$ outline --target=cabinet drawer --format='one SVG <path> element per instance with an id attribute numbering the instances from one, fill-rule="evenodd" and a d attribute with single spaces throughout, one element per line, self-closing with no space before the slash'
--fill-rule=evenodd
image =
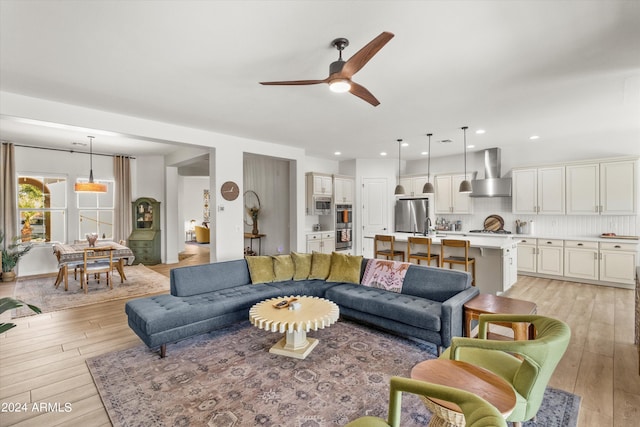
<path id="1" fill-rule="evenodd" d="M 564 240 L 552 239 L 537 239 L 537 243 L 540 247 L 544 246 L 563 247 Z"/>
<path id="2" fill-rule="evenodd" d="M 522 239 L 518 244 L 518 245 L 527 246 L 536 246 L 537 242 L 536 239 Z"/>
<path id="3" fill-rule="evenodd" d="M 613 250 L 626 251 L 630 251 L 634 252 L 638 250 L 638 245 L 636 244 L 624 243 L 602 242 L 600 244 L 600 249 L 603 250 Z"/>
<path id="4" fill-rule="evenodd" d="M 323 239 L 330 238 L 328 239 L 333 239 L 335 235 L 333 232 L 329 232 L 331 233 L 323 233 L 322 236 Z"/>
<path id="5" fill-rule="evenodd" d="M 567 240 L 563 243 L 565 244 L 565 248 L 569 248 L 590 249 L 598 249 L 598 242 L 590 241 L 579 241 Z"/>
<path id="6" fill-rule="evenodd" d="M 319 240 L 321 239 L 321 234 L 307 234 L 307 239 L 308 241 Z"/>
<path id="7" fill-rule="evenodd" d="M 153 241 L 130 241 L 129 244 L 131 249 L 136 248 L 152 248 L 153 246 Z"/>

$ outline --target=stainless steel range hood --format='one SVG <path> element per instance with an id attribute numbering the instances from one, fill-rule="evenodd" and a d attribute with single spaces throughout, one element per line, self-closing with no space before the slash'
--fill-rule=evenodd
<path id="1" fill-rule="evenodd" d="M 485 179 L 472 180 L 472 192 L 469 197 L 511 197 L 511 178 L 500 178 L 501 159 L 500 154 L 500 148 L 492 148 L 484 151 L 484 161 Z"/>

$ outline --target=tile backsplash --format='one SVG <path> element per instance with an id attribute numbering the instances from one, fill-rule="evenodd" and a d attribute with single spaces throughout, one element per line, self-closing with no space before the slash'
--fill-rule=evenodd
<path id="1" fill-rule="evenodd" d="M 528 223 L 534 222 L 534 231 L 536 235 L 555 236 L 563 237 L 568 236 L 597 236 L 603 233 L 615 233 L 619 235 L 632 235 L 637 236 L 640 232 L 640 216 L 634 215 L 622 215 L 618 216 L 604 215 L 581 216 L 573 215 L 533 215 L 513 214 L 511 204 L 512 199 L 508 197 L 499 198 L 477 198 L 473 199 L 474 213 L 470 215 L 434 215 L 438 218 L 442 217 L 449 221 L 462 220 L 463 230 L 482 229 L 485 218 L 490 215 L 495 214 L 500 215 L 505 221 L 504 229 L 516 233 L 515 221 L 519 219 Z"/>

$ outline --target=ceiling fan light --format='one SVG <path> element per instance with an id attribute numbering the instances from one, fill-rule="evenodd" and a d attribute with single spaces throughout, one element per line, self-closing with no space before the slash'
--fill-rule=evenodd
<path id="1" fill-rule="evenodd" d="M 349 81 L 346 79 L 335 79 L 329 83 L 329 87 L 332 92 L 338 93 L 342 93 L 347 92 L 351 89 L 351 85 Z"/>
<path id="2" fill-rule="evenodd" d="M 462 193 L 471 193 L 472 191 L 472 186 L 469 180 L 464 180 L 460 183 L 459 192 Z"/>
<path id="3" fill-rule="evenodd" d="M 406 193 L 404 188 L 402 185 L 398 184 L 395 188 L 394 194 L 397 195 L 405 195 Z"/>
<path id="4" fill-rule="evenodd" d="M 433 184 L 429 182 L 426 182 L 423 187 L 422 192 L 423 193 L 427 194 L 431 194 L 435 193 L 435 190 Z"/>

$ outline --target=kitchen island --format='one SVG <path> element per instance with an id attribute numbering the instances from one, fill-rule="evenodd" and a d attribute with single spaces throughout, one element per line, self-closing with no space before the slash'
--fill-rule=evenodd
<path id="1" fill-rule="evenodd" d="M 514 239 L 509 235 L 475 236 L 465 236 L 458 234 L 447 235 L 443 234 L 431 235 L 432 243 L 432 253 L 440 255 L 441 247 L 441 239 L 470 240 L 469 256 L 476 259 L 476 285 L 482 293 L 488 293 L 499 295 L 508 290 L 517 280 L 517 244 L 520 239 Z M 414 233 L 389 233 L 395 237 L 395 250 L 404 250 L 406 258 L 408 237 L 414 236 Z M 374 235 L 365 235 L 366 244 L 362 254 L 366 257 L 373 258 L 373 243 Z M 445 248 L 445 256 L 455 253 L 457 255 L 461 253 L 451 248 Z M 464 269 L 464 266 L 454 265 L 454 269 Z"/>

